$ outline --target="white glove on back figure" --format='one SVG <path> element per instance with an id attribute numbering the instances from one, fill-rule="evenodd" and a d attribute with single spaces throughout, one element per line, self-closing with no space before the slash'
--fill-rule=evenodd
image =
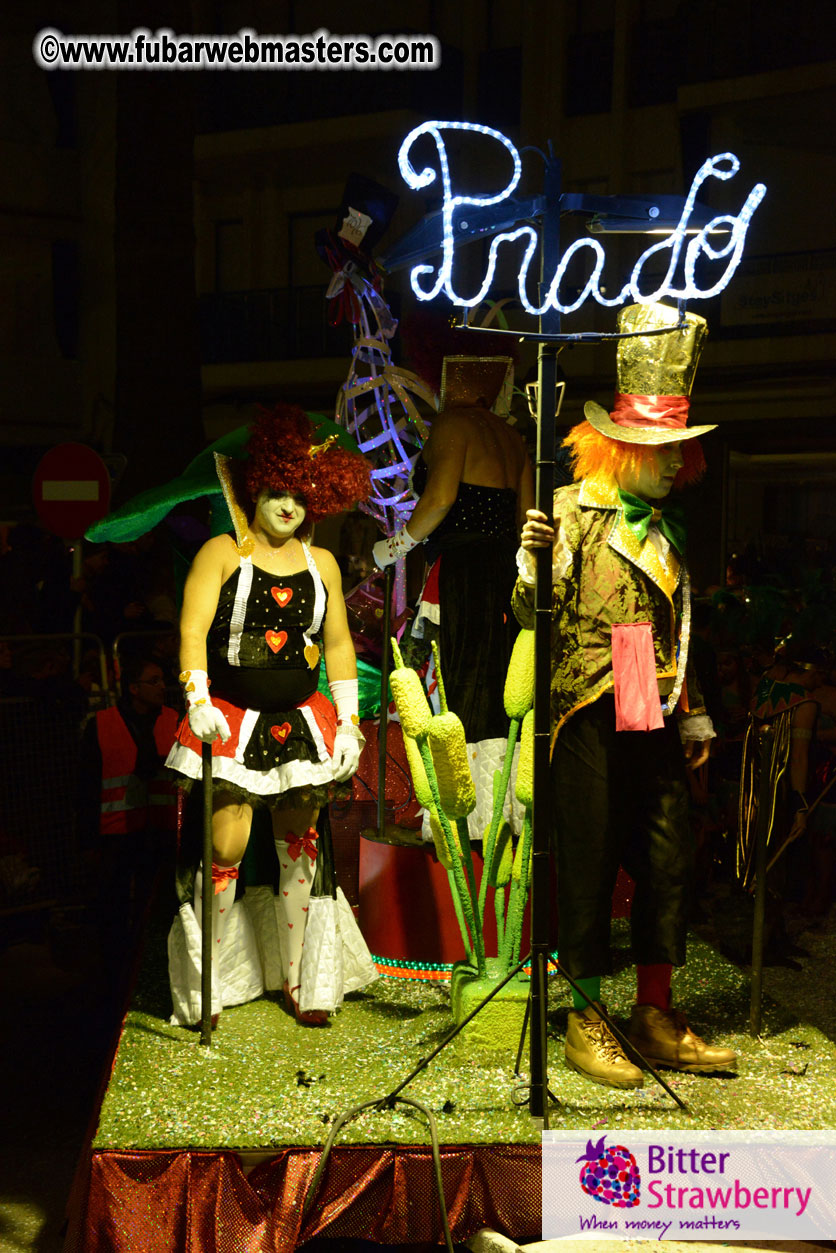
<path id="1" fill-rule="evenodd" d="M 378 568 L 383 569 L 394 563 L 409 552 L 421 542 L 412 537 L 405 525 L 402 529 L 392 536 L 378 541 L 374 545 L 372 551 L 373 558 Z"/>

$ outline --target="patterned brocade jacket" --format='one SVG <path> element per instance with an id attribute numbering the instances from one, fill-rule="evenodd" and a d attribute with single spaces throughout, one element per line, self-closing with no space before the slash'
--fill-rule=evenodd
<path id="1" fill-rule="evenodd" d="M 611 628 L 617 623 L 650 622 L 657 677 L 665 711 L 704 715 L 705 710 L 692 665 L 687 664 L 690 626 L 690 591 L 686 566 L 670 545 L 663 557 L 649 534 L 640 542 L 625 521 L 614 482 L 587 479 L 554 492 L 554 519 L 559 528 L 553 559 L 551 711 L 553 745 L 561 728 L 573 714 L 613 688 Z M 534 627 L 534 587 L 518 578 L 513 594 L 512 607 L 521 627 Z"/>

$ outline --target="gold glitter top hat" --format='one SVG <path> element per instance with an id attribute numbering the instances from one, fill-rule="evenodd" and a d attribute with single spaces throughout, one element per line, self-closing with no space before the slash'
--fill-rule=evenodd
<path id="1" fill-rule="evenodd" d="M 483 406 L 503 417 L 510 415 L 514 376 L 514 364 L 511 357 L 451 355 L 443 358 L 439 406 L 439 410 Z"/>
<path id="2" fill-rule="evenodd" d="M 621 309 L 617 318 L 617 331 L 633 336 L 618 341 L 616 356 L 617 387 L 614 410 L 609 414 L 593 400 L 584 405 L 585 417 L 595 429 L 605 436 L 622 442 L 659 445 L 696 437 L 717 428 L 713 425 L 687 427 L 689 397 L 701 351 L 708 332 L 705 318 L 686 312 L 681 320 L 677 309 L 660 304 L 638 304 Z M 665 327 L 676 328 L 661 334 L 641 333 L 662 331 Z"/>

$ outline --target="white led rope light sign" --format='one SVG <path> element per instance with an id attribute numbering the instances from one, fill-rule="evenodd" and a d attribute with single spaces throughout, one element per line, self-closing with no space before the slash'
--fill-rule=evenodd
<path id="1" fill-rule="evenodd" d="M 707 299 L 723 291 L 740 263 L 750 220 L 767 191 L 763 183 L 754 185 L 738 215 L 719 214 L 698 230 L 689 224 L 700 187 L 711 177 L 726 182 L 741 168 L 737 157 L 728 152 L 707 159 L 696 174 L 682 209 L 680 220 L 665 238 L 649 247 L 638 259 L 629 278 L 615 297 L 606 297 L 599 282 L 607 259 L 604 247 L 596 237 L 576 240 L 563 254 L 553 276 L 542 305 L 534 305 L 527 294 L 528 272 L 540 242 L 537 230 L 530 223 L 496 234 L 491 241 L 486 271 L 479 291 L 468 297 L 459 294 L 453 286 L 453 266 L 455 254 L 454 220 L 457 210 L 465 206 L 485 207 L 498 204 L 510 197 L 520 181 L 522 162 L 513 142 L 493 128 L 470 123 L 432 121 L 414 128 L 403 141 L 398 157 L 401 174 L 410 188 L 420 191 L 432 185 L 440 175 L 442 187 L 442 259 L 436 274 L 434 265 L 418 264 L 409 271 L 412 289 L 419 301 L 432 301 L 442 292 L 456 307 L 475 307 L 485 299 L 493 282 L 499 246 L 527 240 L 516 280 L 520 302 L 529 315 L 540 316 L 551 309 L 565 315 L 578 309 L 590 296 L 603 306 L 612 307 L 628 302 L 653 303 L 664 297 L 686 300 Z M 503 189 L 492 195 L 470 196 L 454 191 L 443 131 L 473 132 L 497 141 L 508 151 L 514 171 Z M 560 287 L 572 258 L 586 248 L 593 254 L 592 270 L 577 297 L 567 304 L 560 301 Z M 410 161 L 410 153 L 415 143 L 425 134 L 434 140 L 438 155 L 439 172 L 426 165 L 418 171 Z M 641 291 L 640 282 L 649 259 L 670 252 L 664 279 L 650 292 Z M 700 255 L 713 262 L 728 261 L 723 271 L 712 287 L 699 288 L 695 272 Z M 715 247 L 708 236 L 721 231 L 729 234 L 722 245 Z M 676 287 L 674 279 L 681 259 L 685 283 Z M 649 218 L 648 231 L 655 230 Z"/>

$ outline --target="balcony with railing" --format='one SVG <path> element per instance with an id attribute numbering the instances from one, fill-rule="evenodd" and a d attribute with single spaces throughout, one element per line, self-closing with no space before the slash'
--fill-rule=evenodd
<path id="1" fill-rule="evenodd" d="M 206 366 L 248 362 L 272 362 L 343 357 L 347 360 L 351 352 L 353 337 L 351 324 L 343 319 L 336 325 L 331 324 L 331 309 L 324 285 L 207 293 L 199 297 L 199 318 L 201 342 L 201 360 Z M 399 316 L 399 300 L 395 292 L 386 299 L 395 317 Z"/>
<path id="2" fill-rule="evenodd" d="M 325 286 L 318 286 L 207 293 L 199 297 L 199 313 L 202 361 L 206 365 L 247 362 L 261 362 L 344 356 L 349 353 L 352 339 L 350 325 L 343 322 L 336 326 L 330 325 Z"/>

